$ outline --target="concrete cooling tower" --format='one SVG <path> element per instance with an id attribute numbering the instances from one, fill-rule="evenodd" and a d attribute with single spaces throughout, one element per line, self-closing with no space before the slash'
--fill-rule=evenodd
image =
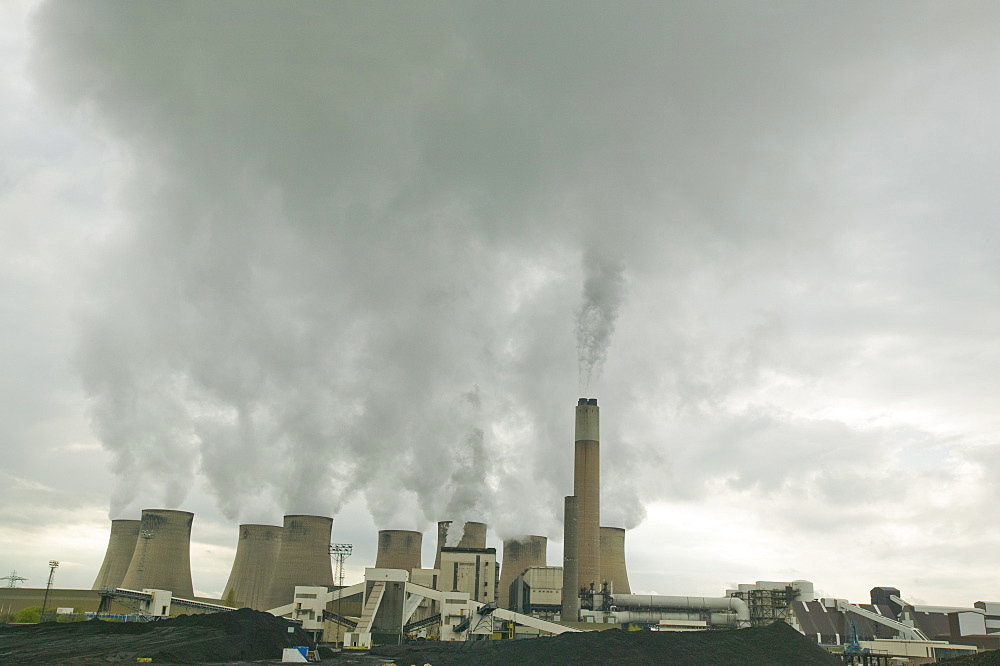
<path id="1" fill-rule="evenodd" d="M 615 594 L 631 594 L 627 573 L 625 559 L 625 529 L 612 527 L 600 527 L 600 542 L 601 550 L 600 554 L 601 580 L 613 585 L 612 589 Z"/>
<path id="2" fill-rule="evenodd" d="M 239 526 L 239 538 L 234 563 L 223 593 L 223 603 L 235 605 L 240 608 L 250 608 L 256 610 L 267 610 L 265 605 L 281 542 L 282 530 L 280 526 L 253 524 L 245 524 Z"/>
<path id="3" fill-rule="evenodd" d="M 577 531 L 578 557 L 578 587 L 586 589 L 592 585 L 600 590 L 601 580 L 600 553 L 600 460 L 599 437 L 599 410 L 596 399 L 580 398 L 576 410 L 574 476 L 574 494 L 578 499 Z"/>
<path id="4" fill-rule="evenodd" d="M 333 519 L 329 517 L 305 515 L 286 515 L 275 568 L 264 604 L 269 609 L 293 603 L 295 585 L 330 586 L 334 585 L 332 566 L 329 549 L 331 541 Z"/>
<path id="5" fill-rule="evenodd" d="M 499 581 L 499 602 L 500 608 L 509 608 L 509 589 L 512 582 L 529 567 L 535 566 L 542 567 L 546 566 L 546 560 L 547 538 L 543 536 L 530 535 L 517 539 L 508 539 L 503 542 L 503 557 Z"/>
<path id="6" fill-rule="evenodd" d="M 402 569 L 408 572 L 421 567 L 422 533 L 416 531 L 400 530 L 380 530 L 378 536 L 376 568 Z"/>
<path id="7" fill-rule="evenodd" d="M 141 520 L 119 520 L 111 521 L 111 529 L 109 541 L 105 557 L 92 589 L 97 590 L 107 587 L 119 587 L 126 574 L 133 556 L 140 529 Z"/>
<path id="8" fill-rule="evenodd" d="M 141 590 L 146 588 L 169 590 L 174 596 L 189 599 L 193 597 L 193 588 L 190 561 L 190 539 L 193 516 L 190 512 L 160 509 L 147 509 L 142 511 L 139 533 L 134 552 L 121 585 L 125 589 Z"/>
<path id="9" fill-rule="evenodd" d="M 486 548 L 487 524 L 479 522 L 465 522 L 463 528 L 463 533 L 455 546 L 461 548 Z M 438 534 L 434 569 L 440 569 L 441 548 L 448 546 L 448 539 L 452 521 L 440 521 L 438 525 Z"/>

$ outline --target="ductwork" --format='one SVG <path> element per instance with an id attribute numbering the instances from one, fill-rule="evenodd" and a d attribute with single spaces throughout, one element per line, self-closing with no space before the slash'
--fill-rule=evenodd
<path id="1" fill-rule="evenodd" d="M 121 583 L 121 587 L 134 590 L 159 589 L 171 591 L 173 596 L 190 599 L 193 595 L 193 588 L 190 561 L 190 539 L 194 513 L 162 509 L 147 509 L 142 511 L 139 534 L 134 552 L 127 571 Z"/>
<path id="2" fill-rule="evenodd" d="M 750 619 L 749 608 L 745 601 L 737 597 L 706 598 L 701 597 L 636 595 L 615 593 L 609 600 L 612 611 L 630 610 L 635 611 L 659 609 L 678 610 L 725 611 L 734 612 L 740 626 L 748 626 Z"/>
<path id="3" fill-rule="evenodd" d="M 378 534 L 377 556 L 374 568 L 393 569 L 400 569 L 408 572 L 421 568 L 422 533 L 408 530 L 381 530 Z"/>
<path id="4" fill-rule="evenodd" d="M 141 520 L 124 520 L 120 519 L 111 521 L 111 531 L 105 557 L 92 589 L 97 590 L 107 587 L 120 587 L 127 572 L 133 556 L 139 533 Z"/>
<path id="5" fill-rule="evenodd" d="M 256 610 L 267 610 L 267 596 L 280 549 L 282 530 L 280 526 L 254 524 L 244 524 L 239 527 L 239 538 L 232 570 L 223 592 L 223 601 Z"/>

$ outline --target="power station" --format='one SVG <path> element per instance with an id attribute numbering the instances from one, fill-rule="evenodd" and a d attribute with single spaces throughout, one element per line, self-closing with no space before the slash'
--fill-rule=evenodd
<path id="1" fill-rule="evenodd" d="M 99 613 L 127 607 L 149 618 L 169 615 L 173 606 L 186 612 L 223 612 L 245 607 L 295 619 L 319 638 L 344 644 L 345 649 L 399 642 L 406 636 L 431 636 L 443 640 L 537 636 L 615 626 L 677 631 L 755 626 L 783 620 L 822 645 L 843 645 L 851 625 L 855 641 L 890 642 L 889 648 L 953 655 L 970 646 L 1000 647 L 1000 603 L 980 602 L 969 608 L 921 607 L 905 602 L 896 588 L 879 587 L 872 590 L 872 604 L 851 604 L 842 599 L 816 599 L 810 581 L 744 583 L 720 597 L 632 595 L 626 561 L 626 529 L 601 524 L 600 414 L 596 398 L 580 398 L 575 408 L 572 493 L 563 500 L 562 567 L 547 564 L 548 537 L 536 534 L 504 539 L 502 559 L 487 543 L 488 525 L 482 522 L 437 522 L 433 568 L 422 568 L 423 532 L 385 528 L 377 533 L 375 565 L 365 569 L 365 581 L 350 586 L 336 585 L 330 554 L 343 553 L 343 544 L 331 544 L 334 518 L 317 515 L 286 515 L 282 525 L 244 524 L 238 528 L 235 557 L 221 599 L 195 598 L 190 559 L 192 512 L 146 508 L 139 520 L 113 520 L 103 563 L 91 590 L 54 590 L 58 603 L 92 604 Z M 17 593 L 0 590 L 0 601 Z"/>

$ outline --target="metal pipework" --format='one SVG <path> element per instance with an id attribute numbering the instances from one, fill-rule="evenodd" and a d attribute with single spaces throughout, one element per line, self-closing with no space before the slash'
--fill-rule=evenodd
<path id="1" fill-rule="evenodd" d="M 709 610 L 730 611 L 735 613 L 740 626 L 748 626 L 750 619 L 749 608 L 745 601 L 737 597 L 706 598 L 702 597 L 638 595 L 626 594 L 615 594 L 608 600 L 612 610 L 668 609 L 675 610 Z"/>

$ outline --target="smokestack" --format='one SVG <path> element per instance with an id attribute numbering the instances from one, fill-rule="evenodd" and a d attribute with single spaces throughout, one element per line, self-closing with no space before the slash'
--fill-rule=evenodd
<path id="1" fill-rule="evenodd" d="M 615 594 L 631 594 L 627 573 L 625 559 L 625 529 L 613 527 L 600 527 L 600 551 L 601 581 L 613 584 L 612 588 Z"/>
<path id="2" fill-rule="evenodd" d="M 519 539 L 508 539 L 503 542 L 503 557 L 499 582 L 499 602 L 500 608 L 509 608 L 509 588 L 514 579 L 529 567 L 536 566 L 542 567 L 546 565 L 546 556 L 547 538 L 543 536 L 530 535 Z"/>
<path id="3" fill-rule="evenodd" d="M 278 526 L 254 524 L 244 524 L 239 527 L 239 538 L 234 563 L 223 593 L 223 601 L 256 610 L 265 610 L 266 597 L 275 567 L 281 542 L 282 528 Z"/>
<path id="4" fill-rule="evenodd" d="M 580 586 L 578 583 L 579 571 L 577 555 L 578 551 L 578 508 L 579 504 L 577 496 L 569 496 L 565 498 L 564 515 L 564 547 L 563 570 L 563 583 L 561 599 L 561 621 L 578 621 L 580 608 L 579 593 Z"/>
<path id="5" fill-rule="evenodd" d="M 578 499 L 577 533 L 578 553 L 578 587 L 586 589 L 592 584 L 599 590 L 601 582 L 600 553 L 600 466 L 599 443 L 599 410 L 596 399 L 580 398 L 576 409 L 574 483 L 574 494 Z"/>
<path id="6" fill-rule="evenodd" d="M 293 603 L 295 585 L 333 586 L 333 573 L 329 549 L 331 541 L 333 519 L 329 517 L 306 515 L 285 515 L 275 569 L 265 599 L 266 610 Z"/>
<path id="7" fill-rule="evenodd" d="M 147 509 L 142 512 L 137 543 L 127 571 L 121 583 L 121 587 L 134 590 L 151 589 L 170 590 L 175 597 L 193 598 L 193 588 L 190 563 L 190 537 L 194 513 L 162 509 Z"/>
<path id="8" fill-rule="evenodd" d="M 410 572 L 414 569 L 421 568 L 422 533 L 416 531 L 400 530 L 379 530 L 378 537 L 377 557 L 375 568 L 401 569 Z"/>
<path id="9" fill-rule="evenodd" d="M 111 521 L 111 531 L 105 557 L 92 589 L 97 590 L 107 587 L 120 587 L 125 576 L 134 553 L 141 524 L 140 520 L 119 520 Z"/>
<path id="10" fill-rule="evenodd" d="M 456 545 L 456 547 L 463 548 L 486 548 L 487 524 L 479 522 L 465 522 L 463 528 L 463 532 L 461 538 Z M 452 521 L 440 521 L 438 524 L 438 533 L 436 555 L 434 568 L 439 570 L 440 566 L 441 549 L 447 546 L 448 536 Z"/>

